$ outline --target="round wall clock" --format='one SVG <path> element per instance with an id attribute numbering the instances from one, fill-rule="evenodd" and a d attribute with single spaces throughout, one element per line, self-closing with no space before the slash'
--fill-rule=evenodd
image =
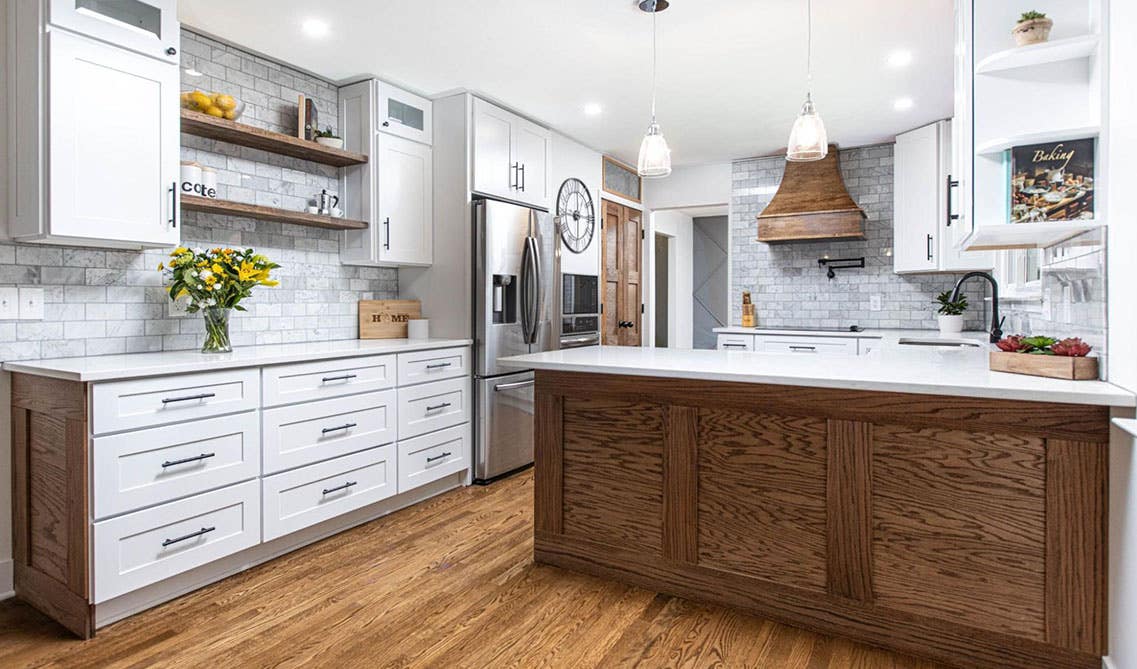
<path id="1" fill-rule="evenodd" d="M 588 248 L 592 240 L 596 223 L 593 202 L 588 190 L 583 182 L 575 178 L 569 178 L 563 182 L 558 192 L 555 219 L 564 245 L 574 253 L 579 254 Z"/>

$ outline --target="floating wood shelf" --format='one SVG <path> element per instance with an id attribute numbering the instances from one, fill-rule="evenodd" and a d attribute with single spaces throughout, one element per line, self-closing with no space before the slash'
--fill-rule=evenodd
<path id="1" fill-rule="evenodd" d="M 1090 221 L 1018 223 L 995 224 L 978 226 L 964 242 L 962 246 L 963 250 L 969 251 L 1024 249 L 1040 249 L 1052 247 L 1084 233 L 1104 226 L 1103 221 L 1091 220 Z"/>
<path id="2" fill-rule="evenodd" d="M 368 162 L 367 155 L 325 146 L 314 142 L 189 110 L 181 109 L 181 132 L 275 153 L 338 167 L 364 164 Z"/>
<path id="3" fill-rule="evenodd" d="M 223 215 L 246 217 L 262 220 L 296 224 L 329 229 L 344 230 L 366 229 L 369 225 L 364 221 L 326 216 L 238 202 L 191 195 L 181 195 L 181 208 L 186 211 L 193 211 Z"/>
<path id="4" fill-rule="evenodd" d="M 977 74 L 987 74 L 1000 73 L 1015 69 L 1030 67 L 1089 57 L 1096 52 L 1101 38 L 1095 34 L 1085 35 L 1000 51 L 985 58 L 976 65 L 975 70 Z"/>

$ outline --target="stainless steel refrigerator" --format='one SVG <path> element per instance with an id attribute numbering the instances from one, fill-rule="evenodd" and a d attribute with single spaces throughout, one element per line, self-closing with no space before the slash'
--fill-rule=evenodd
<path id="1" fill-rule="evenodd" d="M 501 357 L 543 351 L 555 346 L 558 336 L 549 317 L 549 306 L 553 283 L 555 239 L 547 212 L 488 199 L 475 199 L 474 204 L 474 343 L 475 347 L 474 388 L 478 417 L 475 435 L 475 481 L 484 482 L 532 464 L 534 457 L 533 419 L 534 415 L 534 372 L 503 368 L 496 361 Z"/>

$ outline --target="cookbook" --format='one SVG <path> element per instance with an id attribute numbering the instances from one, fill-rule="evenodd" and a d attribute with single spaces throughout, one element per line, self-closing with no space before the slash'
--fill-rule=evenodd
<path id="1" fill-rule="evenodd" d="M 1013 147 L 1011 151 L 1010 217 L 1012 223 L 1082 220 L 1094 219 L 1094 139 L 1079 139 Z"/>

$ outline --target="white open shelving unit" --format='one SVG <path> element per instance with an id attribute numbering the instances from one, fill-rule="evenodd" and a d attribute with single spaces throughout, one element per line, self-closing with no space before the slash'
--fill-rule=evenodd
<path id="1" fill-rule="evenodd" d="M 972 160 L 971 179 L 972 227 L 959 244 L 966 251 L 1048 248 L 1103 226 L 1101 192 L 1094 192 L 1096 220 L 1051 221 L 1032 223 L 1010 223 L 1010 210 L 1011 149 L 1016 146 L 1062 141 L 1099 138 L 1102 124 L 1101 96 L 1102 68 L 1100 26 L 1101 0 L 1039 0 L 1030 8 L 1042 11 L 1055 21 L 1051 41 L 1017 48 L 1009 32 L 1022 8 L 1006 3 L 972 2 L 972 36 Z M 1100 149 L 1095 152 L 1095 175 L 1100 175 Z"/>

